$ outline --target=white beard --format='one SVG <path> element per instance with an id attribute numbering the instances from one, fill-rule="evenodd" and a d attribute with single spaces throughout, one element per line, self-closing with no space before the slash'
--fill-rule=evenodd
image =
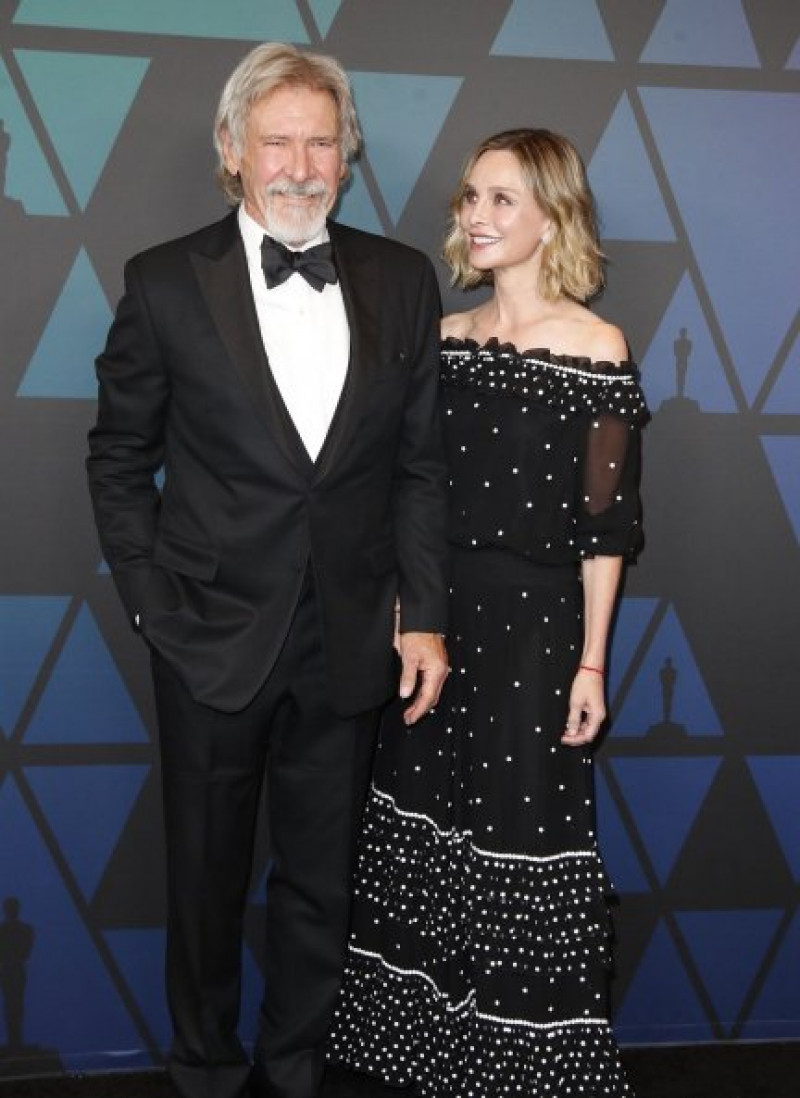
<path id="1" fill-rule="evenodd" d="M 285 182 L 273 183 L 266 190 L 263 209 L 264 222 L 268 234 L 276 240 L 288 246 L 296 246 L 304 244 L 321 233 L 325 225 L 327 214 L 331 204 L 327 190 L 320 181 L 311 181 L 303 184 Z M 283 195 L 306 197 L 313 196 L 318 199 L 314 204 L 306 207 L 283 205 L 279 210 L 277 200 Z"/>

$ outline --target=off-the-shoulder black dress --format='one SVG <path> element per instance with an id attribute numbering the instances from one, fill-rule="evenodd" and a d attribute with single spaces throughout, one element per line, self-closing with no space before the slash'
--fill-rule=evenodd
<path id="1" fill-rule="evenodd" d="M 561 745 L 569 693 L 582 647 L 581 559 L 595 555 L 634 556 L 640 546 L 639 433 L 648 416 L 635 365 L 618 366 L 491 342 L 447 339 L 442 346 L 442 394 L 451 477 L 452 599 L 447 643 L 452 669 L 437 710 L 407 730 L 393 705 L 384 720 L 361 846 L 348 963 L 330 1044 L 330 1058 L 399 1086 L 415 1081 L 423 1098 L 629 1096 L 606 1011 L 609 931 L 606 876 L 596 844 L 591 751 Z"/>

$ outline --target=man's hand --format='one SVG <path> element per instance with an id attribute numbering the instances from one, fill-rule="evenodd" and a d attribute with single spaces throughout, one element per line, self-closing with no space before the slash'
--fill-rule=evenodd
<path id="1" fill-rule="evenodd" d="M 410 698 L 417 689 L 415 700 L 404 712 L 405 723 L 410 726 L 436 705 L 449 669 L 446 650 L 441 636 L 434 633 L 409 632 L 397 634 L 396 646 L 402 661 L 402 670 L 399 687 L 400 698 Z"/>

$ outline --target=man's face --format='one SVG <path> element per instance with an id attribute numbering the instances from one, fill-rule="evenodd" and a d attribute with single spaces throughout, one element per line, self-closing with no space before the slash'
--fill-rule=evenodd
<path id="1" fill-rule="evenodd" d="M 274 238 L 288 245 L 301 245 L 319 234 L 336 199 L 339 185 L 346 171 L 340 152 L 337 109 L 333 97 L 327 92 L 303 87 L 285 86 L 277 89 L 253 104 L 247 120 L 242 150 L 237 151 L 228 135 L 223 140 L 225 164 L 229 172 L 240 175 L 246 211 Z"/>

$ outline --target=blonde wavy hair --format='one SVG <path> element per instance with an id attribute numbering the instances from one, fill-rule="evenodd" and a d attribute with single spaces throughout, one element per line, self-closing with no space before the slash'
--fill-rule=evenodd
<path id="1" fill-rule="evenodd" d="M 471 173 L 479 158 L 488 151 L 508 151 L 516 157 L 526 184 L 539 208 L 550 220 L 549 237 L 543 244 L 539 280 L 539 291 L 546 300 L 554 300 L 563 295 L 582 302 L 596 294 L 603 285 L 603 254 L 599 248 L 593 200 L 582 160 L 573 145 L 563 136 L 544 129 L 519 128 L 501 132 L 482 141 L 467 159 L 457 188 L 450 202 L 448 226 L 442 254 L 451 271 L 451 284 L 466 289 L 494 281 L 492 272 L 477 270 L 469 262 L 468 238 L 459 225 L 459 216 Z"/>
<path id="2" fill-rule="evenodd" d="M 218 157 L 217 180 L 228 201 L 234 206 L 243 199 L 241 179 L 227 170 L 224 158 L 224 143 L 229 137 L 237 156 L 242 154 L 248 117 L 254 104 L 277 89 L 284 87 L 300 87 L 327 92 L 332 96 L 337 110 L 340 153 L 344 165 L 354 158 L 360 147 L 362 138 L 348 77 L 340 63 L 331 56 L 302 51 L 295 46 L 281 43 L 265 43 L 256 47 L 245 56 L 229 77 L 222 91 L 214 123 L 214 144 Z"/>

